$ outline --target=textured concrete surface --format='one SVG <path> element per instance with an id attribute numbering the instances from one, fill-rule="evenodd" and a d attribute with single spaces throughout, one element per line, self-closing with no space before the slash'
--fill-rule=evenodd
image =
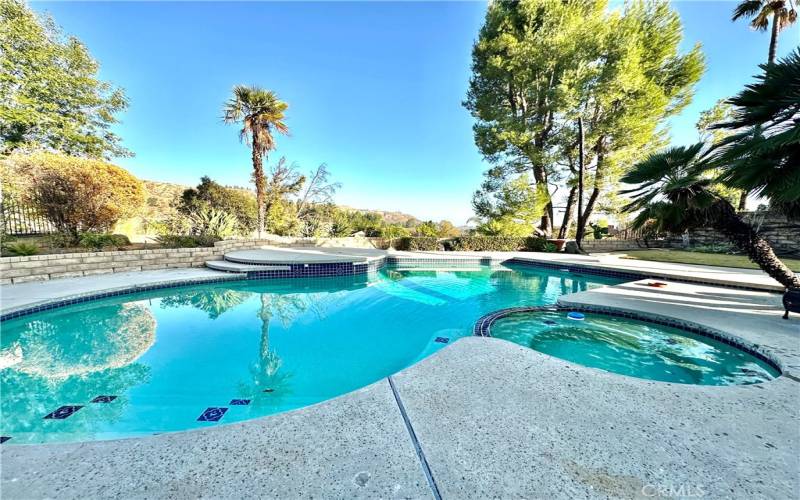
<path id="1" fill-rule="evenodd" d="M 566 362 L 502 340 L 472 337 L 461 339 L 436 354 L 392 377 L 442 498 L 628 498 L 657 497 L 756 498 L 799 498 L 800 486 L 800 318 L 781 320 L 780 295 L 678 283 L 659 289 L 628 283 L 562 297 L 562 303 L 628 308 L 701 323 L 761 345 L 775 355 L 787 371 L 776 380 L 757 385 L 720 387 L 671 384 L 626 377 Z M 388 383 L 384 380 L 358 391 L 309 408 L 232 425 L 138 439 L 77 444 L 1 447 L 2 498 L 162 498 L 431 497 L 431 492 Z"/>
<path id="2" fill-rule="evenodd" d="M 322 498 L 431 498 L 430 490 L 388 382 L 383 380 L 368 387 L 334 400 L 297 411 L 228 426 L 128 440 L 35 446 L 3 446 L 1 496 L 6 499 L 51 498 Z"/>
<path id="3" fill-rule="evenodd" d="M 798 413 L 799 382 L 783 377 L 761 385 L 720 387 L 681 385 L 645 381 L 578 366 L 499 339 L 471 337 L 459 340 L 452 347 L 393 377 L 443 498 L 641 498 L 645 497 L 770 498 L 797 498 L 800 494 L 800 417 Z"/>
<path id="4" fill-rule="evenodd" d="M 220 278 L 230 279 L 236 276 L 228 273 L 214 271 L 202 268 L 177 268 L 152 271 L 144 271 L 109 274 L 7 285 L 0 287 L 0 312 L 4 313 L 20 308 L 65 298 L 90 294 L 102 291 L 109 291 L 159 283 L 190 282 L 197 280 Z"/>

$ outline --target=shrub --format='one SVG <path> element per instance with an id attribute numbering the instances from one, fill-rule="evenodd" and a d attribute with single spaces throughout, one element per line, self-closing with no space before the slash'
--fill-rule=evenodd
<path id="1" fill-rule="evenodd" d="M 71 240 L 71 236 L 64 233 L 57 232 L 46 236 L 44 238 L 45 245 L 51 248 L 66 248 L 70 246 L 73 242 Z"/>
<path id="2" fill-rule="evenodd" d="M 4 247 L 8 254 L 15 256 L 26 256 L 35 255 L 39 253 L 39 247 L 34 244 L 22 242 L 17 242 L 13 243 L 10 243 Z"/>
<path id="3" fill-rule="evenodd" d="M 189 216 L 191 234 L 204 237 L 213 237 L 218 239 L 222 239 L 236 234 L 239 226 L 239 222 L 235 216 L 224 211 L 208 207 L 204 207 Z"/>
<path id="4" fill-rule="evenodd" d="M 431 251 L 442 250 L 443 246 L 436 237 L 402 237 L 394 241 L 394 247 L 399 250 L 408 251 Z"/>
<path id="5" fill-rule="evenodd" d="M 82 233 L 80 241 L 80 246 L 99 251 L 106 248 L 115 248 L 130 245 L 130 242 L 127 236 L 119 234 L 97 233 Z"/>
<path id="6" fill-rule="evenodd" d="M 487 236 L 474 235 L 457 237 L 445 242 L 445 249 L 453 251 L 520 251 L 551 252 L 556 251 L 556 246 L 542 237 L 521 237 L 499 236 Z"/>
<path id="7" fill-rule="evenodd" d="M 206 247 L 212 247 L 216 241 L 220 241 L 220 239 L 212 236 L 188 235 L 161 235 L 156 238 L 156 241 L 161 245 L 168 248 L 183 248 Z"/>
<path id="8" fill-rule="evenodd" d="M 549 253 L 557 252 L 557 245 L 551 242 L 546 242 L 544 246 L 542 251 Z"/>
<path id="9" fill-rule="evenodd" d="M 449 241 L 447 245 L 448 249 L 454 251 L 517 251 L 525 249 L 525 242 L 526 238 L 501 236 L 484 236 L 474 235 L 472 236 L 463 236 L 455 238 Z"/>
<path id="10" fill-rule="evenodd" d="M 609 232 L 607 225 L 603 227 L 602 223 L 594 224 L 590 223 L 589 225 L 592 230 L 593 238 L 597 240 L 601 239 L 608 236 Z"/>
<path id="11" fill-rule="evenodd" d="M 228 213 L 236 217 L 237 221 L 236 234 L 248 234 L 257 228 L 257 206 L 255 196 L 250 192 L 244 189 L 226 187 L 204 176 L 196 187 L 185 190 L 181 196 L 178 211 L 186 215 L 191 215 L 203 208 L 214 208 Z"/>
<path id="12" fill-rule="evenodd" d="M 107 231 L 121 218 L 133 216 L 144 200 L 144 192 L 141 182 L 124 169 L 99 160 L 72 157 L 53 153 L 35 153 L 30 155 L 14 154 L 6 160 L 18 175 L 29 177 L 30 189 L 25 197 L 61 232 L 69 236 L 72 243 L 78 243 L 80 232 Z"/>
<path id="13" fill-rule="evenodd" d="M 552 252 L 556 250 L 555 244 L 548 242 L 545 238 L 541 237 L 526 237 L 525 240 L 523 250 L 527 251 L 538 252 Z M 548 250 L 548 245 L 552 247 L 552 250 Z"/>

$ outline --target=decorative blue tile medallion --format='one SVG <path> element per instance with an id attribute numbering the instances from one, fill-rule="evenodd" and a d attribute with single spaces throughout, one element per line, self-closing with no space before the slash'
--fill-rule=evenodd
<path id="1" fill-rule="evenodd" d="M 56 410 L 45 416 L 44 419 L 64 419 L 70 416 L 76 412 L 84 406 L 80 405 L 67 405 L 60 407 Z"/>
<path id="2" fill-rule="evenodd" d="M 0 444 L 5 443 L 7 441 L 11 439 L 11 437 L 9 436 L 0 436 Z"/>
<path id="3" fill-rule="evenodd" d="M 117 398 L 117 396 L 109 395 L 100 395 L 102 396 L 98 396 L 91 401 L 93 403 L 109 403 L 113 401 Z"/>
<path id="4" fill-rule="evenodd" d="M 449 338 L 443 337 L 437 337 L 434 342 L 446 344 L 449 343 Z"/>
<path id="5" fill-rule="evenodd" d="M 249 405 L 251 401 L 252 400 L 246 399 L 232 399 L 229 404 L 232 405 Z"/>
<path id="6" fill-rule="evenodd" d="M 217 422 L 222 418 L 228 409 L 229 408 L 223 407 L 209 407 L 198 417 L 197 421 Z"/>

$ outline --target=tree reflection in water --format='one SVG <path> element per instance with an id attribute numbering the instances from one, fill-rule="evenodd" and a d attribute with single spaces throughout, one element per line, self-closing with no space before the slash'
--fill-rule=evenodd
<path id="1" fill-rule="evenodd" d="M 155 343 L 156 320 L 147 307 L 133 303 L 92 308 L 63 314 L 54 314 L 38 319 L 4 326 L 0 356 L 3 368 L 0 372 L 1 403 L 4 432 L 12 432 L 16 435 L 27 432 L 39 432 L 48 424 L 42 417 L 65 404 L 87 405 L 97 395 L 115 395 L 119 398 L 102 413 L 104 423 L 116 422 L 122 416 L 128 403 L 125 393 L 132 387 L 147 382 L 150 368 L 134 362 Z M 90 439 L 98 427 L 98 423 L 79 413 L 60 426 L 63 431 Z"/>
<path id="2" fill-rule="evenodd" d="M 250 292 L 237 290 L 226 288 L 223 289 L 192 290 L 171 295 L 162 298 L 160 302 L 162 307 L 171 308 L 190 306 L 207 313 L 209 318 L 213 320 L 216 319 L 227 311 L 240 305 L 254 294 Z"/>

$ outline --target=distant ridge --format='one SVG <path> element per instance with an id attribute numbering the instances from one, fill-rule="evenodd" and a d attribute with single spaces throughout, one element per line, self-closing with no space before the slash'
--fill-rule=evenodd
<path id="1" fill-rule="evenodd" d="M 144 218 L 152 220 L 175 212 L 174 204 L 176 199 L 180 197 L 184 190 L 188 189 L 193 186 L 150 180 L 142 180 L 146 193 L 143 214 Z M 340 209 L 362 213 L 371 213 L 378 214 L 388 224 L 416 225 L 422 222 L 412 215 L 396 211 L 389 211 L 357 208 L 336 204 Z M 255 196 L 254 192 L 248 189 L 236 186 L 226 186 L 228 187 L 250 193 Z"/>

